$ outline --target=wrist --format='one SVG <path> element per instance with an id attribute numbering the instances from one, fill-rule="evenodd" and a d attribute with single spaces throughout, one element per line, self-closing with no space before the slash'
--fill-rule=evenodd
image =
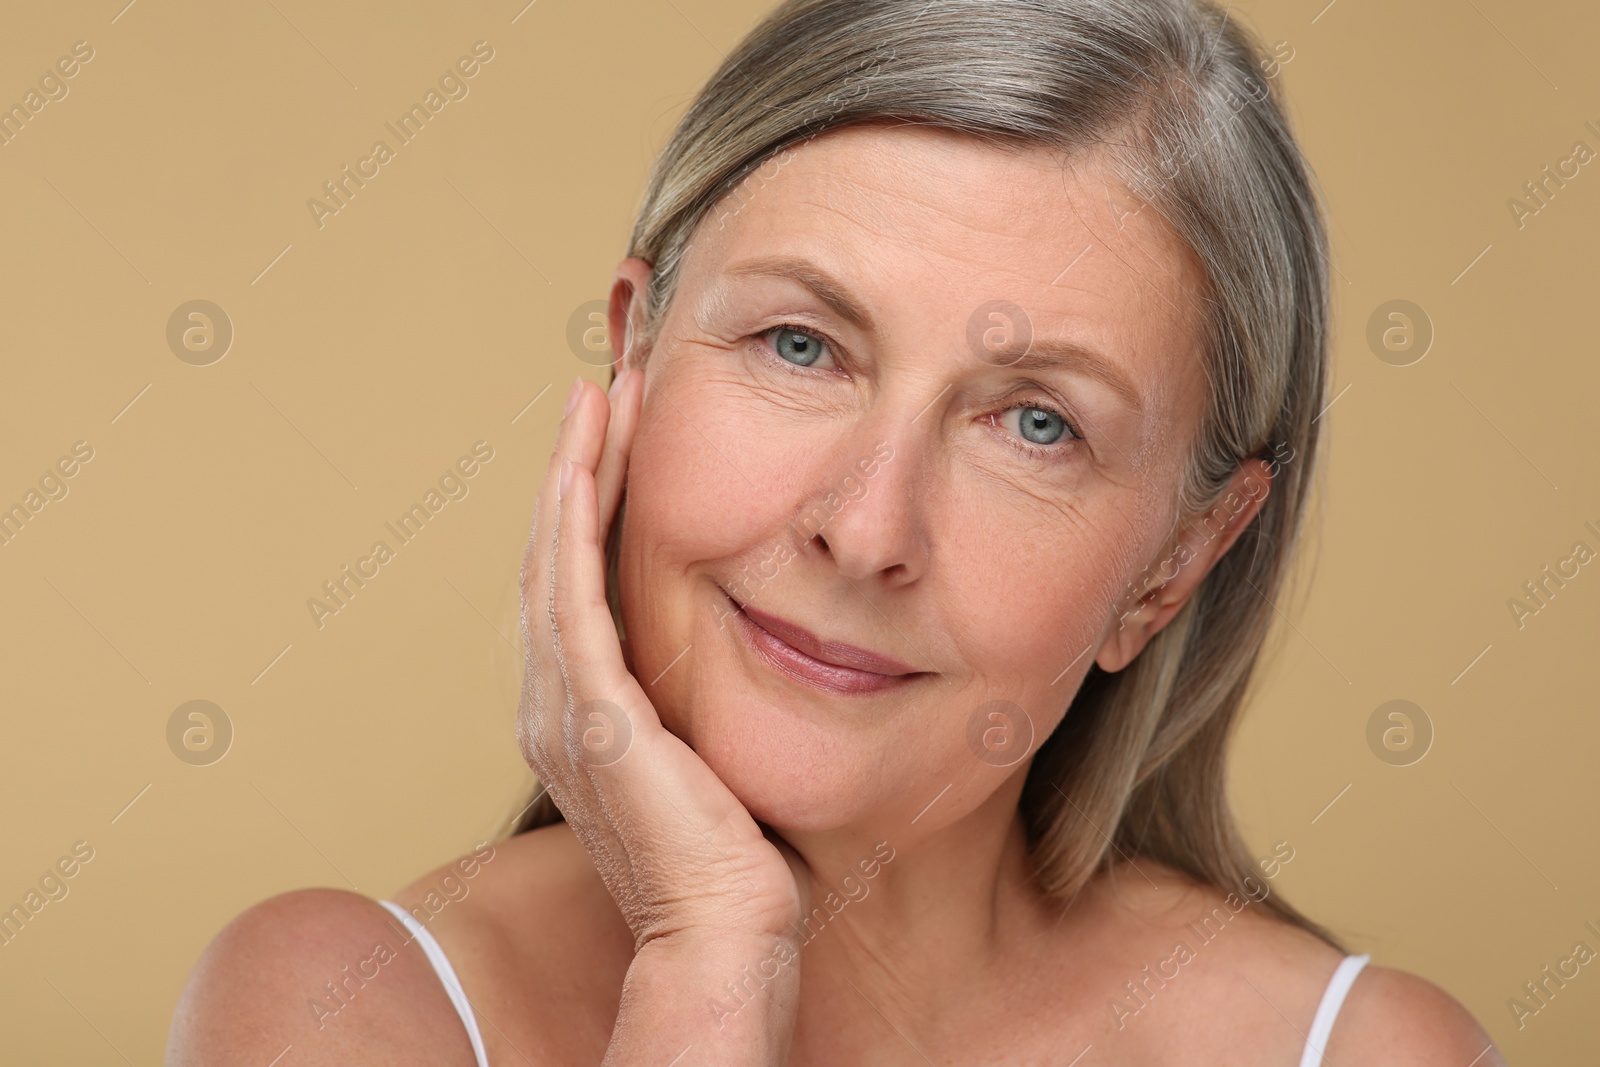
<path id="1" fill-rule="evenodd" d="M 660 936 L 640 948 L 629 971 L 653 976 L 656 980 L 674 983 L 702 1007 L 705 1019 L 726 1030 L 730 1016 L 743 1014 L 746 1010 L 781 1011 L 797 992 L 800 972 L 800 942 L 793 936 L 764 933 L 697 932 Z"/>
<path id="2" fill-rule="evenodd" d="M 696 1062 L 710 1064 L 777 1064 L 785 1061 L 798 1005 L 800 948 L 796 938 L 769 934 L 697 930 L 656 937 L 639 948 L 628 972 L 611 1049 L 619 1064 L 635 1053 L 665 1053 L 666 1060 L 692 1046 Z"/>

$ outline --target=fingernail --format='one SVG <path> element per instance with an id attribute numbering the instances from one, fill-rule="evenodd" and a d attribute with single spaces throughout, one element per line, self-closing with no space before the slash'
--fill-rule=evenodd
<path id="1" fill-rule="evenodd" d="M 624 380 L 632 369 L 624 368 L 615 378 L 608 391 L 608 399 L 614 401 Z"/>
<path id="2" fill-rule="evenodd" d="M 580 375 L 575 378 L 569 393 L 564 410 L 563 417 L 569 416 L 576 404 L 581 394 L 581 384 L 584 378 Z"/>
<path id="3" fill-rule="evenodd" d="M 564 456 L 558 480 L 557 493 L 558 501 L 562 499 L 570 483 L 573 464 L 570 459 Z"/>

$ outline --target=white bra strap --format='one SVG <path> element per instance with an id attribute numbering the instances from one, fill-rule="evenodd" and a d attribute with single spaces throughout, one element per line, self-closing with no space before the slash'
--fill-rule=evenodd
<path id="1" fill-rule="evenodd" d="M 1359 973 L 1370 960 L 1370 955 L 1346 955 L 1335 971 L 1323 995 L 1312 1024 L 1300 1061 L 1300 1067 L 1319 1067 L 1336 1018 L 1351 986 Z"/>
<path id="2" fill-rule="evenodd" d="M 478 1067 L 489 1067 L 483 1041 L 470 1004 L 452 967 L 436 939 L 418 920 L 407 911 L 391 901 L 379 900 L 382 905 L 403 923 L 423 949 L 465 1026 Z"/>

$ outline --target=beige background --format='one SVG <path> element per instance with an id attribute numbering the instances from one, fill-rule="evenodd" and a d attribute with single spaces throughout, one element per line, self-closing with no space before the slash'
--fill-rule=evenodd
<path id="1" fill-rule="evenodd" d="M 10 507 L 80 439 L 95 455 L 0 553 L 0 812 L 0 907 L 16 903 L 78 840 L 95 856 L 0 954 L 0 1060 L 33 1063 L 159 1063 L 172 1007 L 193 960 L 222 923 L 255 901 L 295 886 L 347 884 L 381 897 L 491 833 L 529 787 L 511 732 L 518 676 L 515 570 L 560 403 L 575 371 L 604 381 L 565 341 L 573 310 L 605 293 L 653 155 L 704 78 L 768 4 L 727 0 L 360 5 L 116 1 L 16 8 L 0 37 L 0 105 L 17 101 L 80 39 L 96 54 L 0 155 L 0 360 L 0 506 Z M 1506 601 L 1600 524 L 1594 329 L 1600 166 L 1589 165 L 1519 230 L 1506 202 L 1581 139 L 1600 150 L 1599 13 L 1579 0 L 1528 8 L 1503 0 L 1254 2 L 1240 6 L 1263 37 L 1294 50 L 1281 76 L 1333 214 L 1338 322 L 1328 513 L 1316 568 L 1283 623 L 1237 746 L 1236 799 L 1256 850 L 1285 838 L 1297 851 L 1276 885 L 1380 962 L 1421 972 L 1465 1001 L 1519 1065 L 1592 1058 L 1600 1033 L 1600 965 L 1589 966 L 1519 1031 L 1506 1001 L 1600 922 L 1595 636 L 1600 632 L 1600 567 L 1587 567 L 1519 631 Z M 305 204 L 480 39 L 495 55 L 428 127 L 319 230 Z M 305 604 L 480 439 L 495 458 L 321 630 Z M 1406 368 L 1381 363 L 1364 339 L 1372 310 L 1394 298 L 1418 303 L 1437 331 L 1427 357 Z M 1399 697 L 1423 707 L 1437 736 L 1423 761 L 1400 768 L 1376 759 L 1364 732 L 1375 707 Z M 224 359 L 203 368 L 176 359 L 164 336 L 173 310 L 195 298 L 221 305 L 237 333 Z M 225 759 L 187 766 L 167 747 L 168 717 L 193 698 L 219 704 L 236 732 Z"/>

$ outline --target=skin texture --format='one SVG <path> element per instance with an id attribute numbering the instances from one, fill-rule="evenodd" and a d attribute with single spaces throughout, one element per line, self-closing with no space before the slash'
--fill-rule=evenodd
<path id="1" fill-rule="evenodd" d="M 995 699 L 1018 708 L 1004 726 L 1042 740 L 1056 726 L 1091 662 L 1119 671 L 1168 623 L 1265 500 L 1263 464 L 1243 464 L 1234 483 L 1246 502 L 1220 537 L 1197 533 L 1175 512 L 1179 473 L 1203 409 L 1198 265 L 1152 211 L 1128 214 L 1128 197 L 1094 155 L 1004 150 L 920 126 L 833 131 L 792 151 L 780 172 L 747 180 L 738 211 L 709 211 L 683 261 L 675 295 L 648 348 L 638 341 L 648 263 L 624 260 L 613 286 L 611 324 L 623 371 L 611 398 L 578 382 L 543 482 L 523 576 L 529 660 L 518 738 L 569 821 L 500 844 L 465 895 L 429 920 L 477 1008 L 491 1063 L 566 1063 L 681 1062 L 826 1064 L 1063 1063 L 1091 1047 L 1086 1063 L 1293 1063 L 1339 953 L 1318 940 L 1149 861 L 1115 863 L 1062 908 L 1032 886 L 1015 804 L 1029 760 L 999 766 L 974 752 L 969 727 Z M 384 924 L 378 905 L 351 894 L 311 890 L 258 905 L 223 932 L 199 963 L 175 1018 L 169 1063 L 268 1061 L 292 1040 L 300 1062 L 471 1063 L 462 1031 L 413 946 L 322 1030 L 305 1011 L 343 941 L 355 946 Z M 1490 1044 L 1472 1017 L 1438 988 L 1405 973 L 1370 966 L 1355 983 L 1326 1054 L 1330 1063 L 1468 1065 Z M 725 594 L 817 633 L 902 662 L 917 676 L 885 692 L 842 695 L 793 679 L 755 655 Z M 1024 310 L 1036 350 L 1066 341 L 1097 352 L 1134 390 L 1137 409 L 1082 366 L 1024 367 L 1013 350 L 971 344 L 973 315 L 997 298 Z M 1181 940 L 1196 953 L 1129 1018 L 1110 1003 Z M 619 573 L 626 644 L 618 643 L 604 599 L 602 546 L 625 487 Z M 774 258 L 825 273 L 865 318 L 855 323 L 798 280 L 750 270 Z M 1056 410 L 1080 433 L 1027 452 L 1019 418 L 1035 406 Z M 1183 545 L 1190 561 L 1136 605 L 1120 594 Z M 782 358 L 785 325 L 827 348 L 809 367 Z M 1221 906 L 1234 917 L 1204 945 L 1187 926 Z M 770 980 L 739 1000 L 729 988 L 750 967 Z M 395 897 L 424 907 L 436 871 Z M 790 925 L 822 904 L 828 915 L 811 937 Z"/>

